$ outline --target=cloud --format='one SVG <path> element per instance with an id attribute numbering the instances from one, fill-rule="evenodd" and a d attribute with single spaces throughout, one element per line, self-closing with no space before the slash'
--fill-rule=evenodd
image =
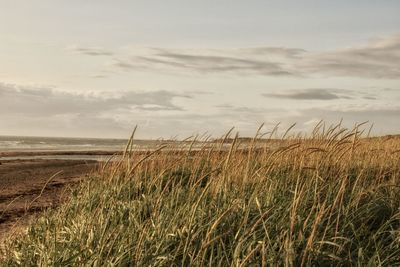
<path id="1" fill-rule="evenodd" d="M 372 42 L 366 45 L 339 50 L 312 54 L 307 57 L 304 57 L 300 62 L 296 63 L 299 69 L 308 74 L 321 74 L 331 76 L 344 76 L 379 79 L 381 78 L 394 79 L 399 79 L 400 75 L 400 35 L 390 37 Z"/>
<path id="2" fill-rule="evenodd" d="M 363 98 L 367 100 L 377 100 L 377 97 L 373 96 L 364 96 Z"/>
<path id="3" fill-rule="evenodd" d="M 177 134 L 181 137 L 186 137 L 204 130 L 218 136 L 234 126 L 244 134 L 251 134 L 261 123 L 265 122 L 265 114 L 269 114 L 269 119 L 275 118 L 271 111 L 258 108 L 249 108 L 244 106 L 228 108 L 221 110 L 205 107 L 202 112 L 194 110 L 187 110 L 175 103 L 190 100 L 197 94 L 195 92 L 188 94 L 175 93 L 163 90 L 150 92 L 128 92 L 124 91 L 110 92 L 97 92 L 75 93 L 55 90 L 51 88 L 33 87 L 27 87 L 0 83 L 0 108 L 1 134 L 39 135 L 109 137 L 127 137 L 134 126 L 138 124 L 142 132 L 146 132 L 141 138 L 153 138 L 173 136 Z"/>
<path id="4" fill-rule="evenodd" d="M 114 55 L 114 53 L 101 47 L 85 47 L 79 46 L 73 45 L 75 46 L 71 46 L 67 47 L 67 50 L 76 53 L 91 56 L 110 56 Z"/>
<path id="5" fill-rule="evenodd" d="M 129 56 L 123 59 L 119 58 L 114 58 L 110 65 L 118 69 L 126 71 L 133 70 L 177 70 L 185 72 L 193 72 L 203 74 L 216 74 L 220 73 L 243 74 L 248 74 L 268 76 L 292 76 L 297 75 L 294 71 L 288 68 L 282 63 L 275 60 L 267 59 L 266 56 L 276 56 L 279 58 L 291 57 L 301 52 L 297 49 L 273 48 L 266 48 L 262 48 L 230 49 L 226 50 L 210 49 L 197 50 L 173 49 L 149 49 L 145 54 Z"/>
<path id="6" fill-rule="evenodd" d="M 267 130 L 271 130 L 277 122 L 282 122 L 281 130 L 295 122 L 299 123 L 296 130 L 308 130 L 312 128 L 311 122 L 323 119 L 329 124 L 336 123 L 342 118 L 349 123 L 345 126 L 351 127 L 355 122 L 362 122 L 368 120 L 375 123 L 377 129 L 383 129 L 385 133 L 399 133 L 398 119 L 400 115 L 400 107 L 395 102 L 365 101 L 358 103 L 338 101 L 320 101 L 324 105 L 312 106 L 308 105 L 298 106 L 288 105 L 284 107 L 278 106 L 254 106 L 243 104 L 235 105 L 226 99 L 220 104 L 213 102 L 208 106 L 206 102 L 201 109 L 187 109 L 195 100 L 196 93 L 182 94 L 163 90 L 148 92 L 125 92 L 127 91 L 77 93 L 58 91 L 51 88 L 33 87 L 26 87 L 0 83 L 0 110 L 1 134 L 76 136 L 109 137 L 127 137 L 134 126 L 139 125 L 140 133 L 144 133 L 139 138 L 149 138 L 168 137 L 178 135 L 183 138 L 198 133 L 207 132 L 215 136 L 221 135 L 233 126 L 244 136 L 252 136 L 261 123 L 267 123 Z M 363 97 L 355 91 L 334 89 L 334 94 L 346 96 Z M 183 106 L 175 104 L 181 102 Z M 185 99 L 191 102 L 184 103 Z"/>
<path id="7" fill-rule="evenodd" d="M 280 56 L 288 58 L 292 58 L 297 57 L 307 52 L 306 50 L 298 48 L 277 47 L 271 47 L 266 46 L 262 47 L 258 47 L 244 48 L 238 50 L 239 52 L 243 52 L 247 54 L 251 54 L 259 56 L 261 55 L 276 56 Z"/>
<path id="8" fill-rule="evenodd" d="M 256 114 L 260 114 L 273 111 L 277 111 L 275 108 L 275 110 L 270 108 L 268 109 L 262 108 L 258 108 L 242 106 L 235 106 L 228 104 L 223 104 L 219 105 L 216 105 L 215 107 L 222 111 L 230 113 L 247 114 L 255 115 Z"/>
<path id="9" fill-rule="evenodd" d="M 96 79 L 101 79 L 109 77 L 108 76 L 104 74 L 93 74 L 95 75 L 91 75 L 90 77 Z"/>
<path id="10" fill-rule="evenodd" d="M 95 114 L 123 110 L 139 109 L 140 110 L 181 110 L 183 109 L 173 103 L 174 99 L 179 97 L 190 98 L 190 96 L 161 90 L 158 91 L 144 92 L 123 91 L 111 93 L 113 94 L 102 92 L 76 93 L 57 91 L 50 88 L 32 88 L 0 83 L 0 112 L 3 114 L 11 113 L 18 114 L 22 114 L 26 116 L 30 116 L 70 114 L 77 114 L 81 113 L 90 114 Z"/>
<path id="11" fill-rule="evenodd" d="M 189 72 L 203 74 L 220 74 L 225 73 L 235 75 L 241 74 L 267 76 L 310 77 L 314 76 L 331 77 L 353 77 L 373 79 L 400 79 L 400 34 L 371 42 L 366 44 L 345 49 L 318 52 L 308 51 L 300 48 L 280 47 L 270 47 L 266 46 L 245 48 L 227 49 L 172 49 L 154 48 L 133 50 L 130 54 L 123 57 L 114 57 L 111 66 L 116 69 L 127 71 L 134 70 L 149 71 L 169 71 L 175 74 Z"/>
<path id="12" fill-rule="evenodd" d="M 247 58 L 240 58 L 224 56 L 198 55 L 183 54 L 175 53 L 166 52 L 162 53 L 158 53 L 156 56 L 161 59 L 157 63 L 165 64 L 176 67 L 182 67 L 201 72 L 221 72 L 254 73 L 264 75 L 278 76 L 285 75 L 294 75 L 290 71 L 286 70 L 278 63 L 265 60 L 259 60 Z"/>
<path id="13" fill-rule="evenodd" d="M 12 134 L 16 132 L 20 134 L 33 135 L 104 136 L 114 136 L 126 137 L 132 129 L 135 124 L 144 125 L 146 120 L 159 118 L 161 113 L 166 116 L 171 113 L 176 114 L 185 111 L 182 107 L 175 104 L 175 99 L 190 99 L 190 95 L 161 90 L 148 92 L 140 91 L 89 92 L 83 93 L 75 93 L 55 90 L 51 88 L 18 86 L 17 85 L 0 83 L 0 119 L 2 127 L 1 134 Z"/>
<path id="14" fill-rule="evenodd" d="M 266 97 L 270 97 L 286 99 L 303 100 L 323 100 L 346 99 L 353 99 L 350 95 L 354 93 L 348 90 L 338 89 L 321 89 L 311 88 L 309 89 L 305 89 L 291 90 L 287 92 L 283 93 L 266 93 L 261 95 Z"/>

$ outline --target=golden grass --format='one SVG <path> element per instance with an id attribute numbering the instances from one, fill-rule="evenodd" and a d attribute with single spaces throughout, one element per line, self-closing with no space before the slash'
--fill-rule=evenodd
<path id="1" fill-rule="evenodd" d="M 73 191 L 71 200 L 56 210 L 48 212 L 23 235 L 10 239 L 2 253 L 1 266 L 193 266 L 337 266 L 395 266 L 400 264 L 400 138 L 361 138 L 360 126 L 350 130 L 342 129 L 339 125 L 324 129 L 318 125 L 310 137 L 292 136 L 287 132 L 282 140 L 260 138 L 261 134 L 243 144 L 240 139 L 227 136 L 218 142 L 196 141 L 187 149 L 170 149 L 163 147 L 154 151 L 135 153 L 129 144 L 121 162 L 107 162 L 96 174 Z"/>

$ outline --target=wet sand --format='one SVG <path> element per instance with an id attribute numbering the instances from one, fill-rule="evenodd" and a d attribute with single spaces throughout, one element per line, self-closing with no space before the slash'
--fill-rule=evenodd
<path id="1" fill-rule="evenodd" d="M 88 175 L 98 165 L 98 161 L 88 160 L 73 160 L 39 159 L 7 160 L 4 158 L 0 158 L 0 241 L 15 230 L 26 224 L 29 219 L 39 212 L 49 208 L 57 206 L 68 197 L 64 190 L 69 186 L 73 186 Z M 14 154 L 11 156 L 18 156 L 18 154 Z"/>

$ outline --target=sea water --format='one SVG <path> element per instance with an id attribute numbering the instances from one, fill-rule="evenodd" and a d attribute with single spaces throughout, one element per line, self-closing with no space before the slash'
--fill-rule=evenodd
<path id="1" fill-rule="evenodd" d="M 108 159 L 110 156 L 98 155 L 93 155 L 89 152 L 97 151 L 103 151 L 111 153 L 125 150 L 128 140 L 124 139 L 110 139 L 88 138 L 70 138 L 48 137 L 35 137 L 13 136 L 0 136 L 0 152 L 28 152 L 32 152 L 31 155 L 22 154 L 14 156 L 0 156 L 0 160 L 29 159 L 60 159 L 83 160 L 95 160 L 102 161 Z M 134 140 L 132 147 L 133 150 L 149 150 L 158 148 L 163 142 L 159 140 Z M 42 152 L 60 152 L 56 155 L 49 153 L 49 156 Z M 35 155 L 34 152 L 40 152 L 40 155 Z M 74 152 L 74 151 L 79 153 L 75 154 L 67 152 Z M 66 152 L 64 156 L 61 152 Z M 88 152 L 87 154 L 82 152 Z"/>
<path id="2" fill-rule="evenodd" d="M 10 152 L 27 151 L 31 152 L 48 151 L 120 151 L 124 149 L 128 141 L 125 139 L 110 139 L 88 138 L 70 138 L 48 137 L 33 137 L 11 136 L 0 136 L 0 152 Z M 135 140 L 133 146 L 134 149 L 150 149 L 159 145 L 161 141 L 145 140 Z"/>

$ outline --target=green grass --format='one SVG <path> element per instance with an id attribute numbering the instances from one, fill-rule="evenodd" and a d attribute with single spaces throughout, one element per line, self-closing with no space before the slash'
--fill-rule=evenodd
<path id="1" fill-rule="evenodd" d="M 268 150 L 269 141 L 254 139 L 243 148 L 238 139 L 229 142 L 229 149 L 220 151 L 221 144 L 214 142 L 204 142 L 204 148 L 197 151 L 184 151 L 177 149 L 161 149 L 153 153 L 126 152 L 124 160 L 104 166 L 74 190 L 69 201 L 56 210 L 48 211 L 24 233 L 8 240 L 2 253 L 1 266 L 235 266 L 399 266 L 400 260 L 400 139 L 361 139 L 359 130 L 344 131 L 338 127 L 316 132 L 309 138 L 294 137 L 279 141 L 282 147 L 275 150 Z"/>

